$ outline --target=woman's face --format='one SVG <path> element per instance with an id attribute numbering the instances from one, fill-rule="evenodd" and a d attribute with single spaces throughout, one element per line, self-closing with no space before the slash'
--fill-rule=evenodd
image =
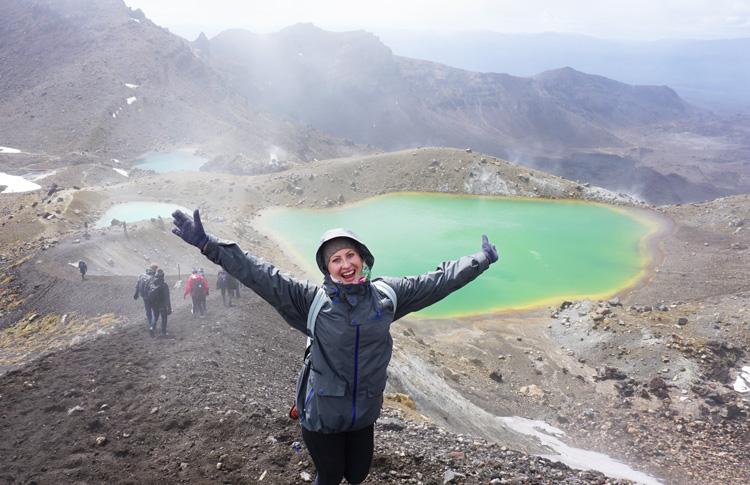
<path id="1" fill-rule="evenodd" d="M 330 258 L 327 265 L 328 271 L 334 281 L 346 284 L 353 284 L 358 283 L 362 273 L 363 262 L 358 252 L 350 248 L 344 248 L 334 253 Z"/>

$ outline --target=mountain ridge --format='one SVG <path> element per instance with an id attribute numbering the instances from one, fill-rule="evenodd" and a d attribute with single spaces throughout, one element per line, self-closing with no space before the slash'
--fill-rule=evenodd
<path id="1" fill-rule="evenodd" d="M 0 56 L 6 61 L 0 69 L 0 89 L 6 96 L 0 111 L 0 127 L 7 145 L 68 160 L 82 156 L 87 159 L 132 158 L 152 149 L 197 145 L 208 151 L 220 149 L 230 153 L 240 152 L 262 161 L 268 161 L 271 146 L 279 146 L 297 161 L 349 154 L 356 150 L 353 145 L 317 132 L 309 127 L 293 124 L 267 113 L 261 113 L 226 86 L 224 80 L 202 61 L 188 42 L 155 25 L 140 12 L 131 10 L 120 0 L 101 2 L 74 0 L 62 2 L 25 0 L 21 2 L 5 2 L 6 21 L 0 28 L 0 38 L 7 40 L 0 48 Z"/>

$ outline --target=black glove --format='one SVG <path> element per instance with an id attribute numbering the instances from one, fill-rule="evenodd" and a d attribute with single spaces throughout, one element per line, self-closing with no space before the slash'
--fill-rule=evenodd
<path id="1" fill-rule="evenodd" d="M 138 294 L 136 293 L 133 298 L 135 299 L 133 300 L 137 300 L 138 298 Z"/>
<path id="2" fill-rule="evenodd" d="M 491 264 L 499 260 L 499 254 L 495 246 L 495 245 L 490 244 L 487 235 L 482 235 L 482 251 L 484 252 Z"/>
<path id="3" fill-rule="evenodd" d="M 200 219 L 199 210 L 195 208 L 192 220 L 188 215 L 178 209 L 172 214 L 174 227 L 171 232 L 180 237 L 186 242 L 197 247 L 202 251 L 209 239 L 205 232 Z"/>

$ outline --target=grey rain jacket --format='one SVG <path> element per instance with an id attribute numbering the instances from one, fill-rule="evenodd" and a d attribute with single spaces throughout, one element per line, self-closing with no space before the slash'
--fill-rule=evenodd
<path id="1" fill-rule="evenodd" d="M 155 272 L 149 268 L 144 274 L 140 275 L 136 283 L 134 297 L 136 300 L 139 296 L 145 300 L 145 294 L 146 286 L 153 276 L 154 278 Z"/>
<path id="2" fill-rule="evenodd" d="M 317 319 L 309 363 L 300 372 L 297 385 L 297 407 L 302 427 L 313 432 L 332 433 L 362 429 L 374 423 L 380 414 L 387 377 L 387 369 L 392 353 L 391 324 L 407 314 L 424 308 L 440 300 L 473 280 L 488 268 L 490 263 L 483 251 L 452 261 L 444 262 L 433 271 L 418 276 L 382 278 L 397 294 L 397 308 L 395 314 L 391 302 L 370 283 L 350 285 L 336 284 L 326 273 L 323 284 L 327 297 Z M 307 334 L 307 315 L 319 286 L 301 281 L 280 272 L 276 267 L 240 249 L 236 243 L 218 240 L 211 235 L 202 253 L 273 306 L 292 327 Z"/>

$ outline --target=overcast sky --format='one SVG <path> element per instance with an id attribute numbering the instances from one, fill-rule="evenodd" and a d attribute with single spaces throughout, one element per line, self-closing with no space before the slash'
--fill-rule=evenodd
<path id="1" fill-rule="evenodd" d="M 326 30 L 339 31 L 364 29 L 375 33 L 386 29 L 433 30 L 445 31 L 488 30 L 499 32 L 561 32 L 586 34 L 606 38 L 645 40 L 664 38 L 721 38 L 750 37 L 750 0 L 447 0 L 221 0 L 124 0 L 132 8 L 141 8 L 149 19 L 173 32 L 191 40 L 202 30 L 210 37 L 228 28 L 245 28 L 258 33 L 274 32 L 284 27 L 301 22 L 311 22 Z"/>

